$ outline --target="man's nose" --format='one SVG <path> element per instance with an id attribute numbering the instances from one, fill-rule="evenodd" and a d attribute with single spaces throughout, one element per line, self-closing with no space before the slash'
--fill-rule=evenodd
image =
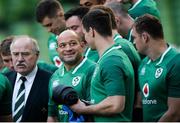
<path id="1" fill-rule="evenodd" d="M 24 59 L 22 54 L 21 53 L 19 54 L 17 59 L 19 60 L 17 61 L 20 61 Z"/>

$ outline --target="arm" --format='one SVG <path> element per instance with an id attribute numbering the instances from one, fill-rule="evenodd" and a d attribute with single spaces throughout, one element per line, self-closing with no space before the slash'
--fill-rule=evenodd
<path id="1" fill-rule="evenodd" d="M 170 122 L 174 121 L 172 122 L 179 121 L 180 121 L 180 109 L 179 111 L 180 107 L 180 98 L 178 98 L 168 97 L 168 109 L 162 117 L 160 118 L 159 122 L 169 122 L 172 121 Z"/>
<path id="2" fill-rule="evenodd" d="M 85 104 L 84 104 L 80 101 L 76 104 L 72 106 L 71 105 L 71 109 L 77 113 L 82 114 L 91 114 L 102 115 L 107 116 L 119 113 L 123 111 L 125 106 L 125 97 L 123 96 L 110 96 L 108 97 L 98 104 L 94 105 L 85 106 Z"/>

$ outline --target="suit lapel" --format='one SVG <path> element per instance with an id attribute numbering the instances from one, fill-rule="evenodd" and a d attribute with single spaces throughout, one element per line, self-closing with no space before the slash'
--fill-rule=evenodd
<path id="1" fill-rule="evenodd" d="M 37 100 L 37 95 L 38 93 L 37 92 L 40 88 L 40 84 L 41 86 L 40 82 L 41 82 L 40 78 L 43 78 L 39 76 L 41 76 L 39 68 L 38 67 L 38 71 L 37 72 L 32 86 L 28 97 L 26 103 L 25 110 L 24 108 L 25 113 L 24 111 L 24 116 L 28 116 L 29 111 L 33 108 L 31 108 L 32 104 L 33 106 L 34 100 Z"/>

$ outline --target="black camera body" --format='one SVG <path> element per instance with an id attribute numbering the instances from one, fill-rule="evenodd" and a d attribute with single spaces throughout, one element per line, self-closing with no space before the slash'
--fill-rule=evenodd
<path id="1" fill-rule="evenodd" d="M 70 106 L 77 103 L 77 102 L 79 98 L 77 93 L 72 87 L 63 85 L 61 84 L 58 85 L 53 88 L 53 93 L 52 98 L 55 103 L 60 104 L 64 104 Z"/>

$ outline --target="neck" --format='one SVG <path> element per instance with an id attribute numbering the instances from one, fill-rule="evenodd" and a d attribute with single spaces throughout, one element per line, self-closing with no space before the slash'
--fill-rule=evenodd
<path id="1" fill-rule="evenodd" d="M 112 32 L 113 37 L 117 34 L 119 34 L 117 30 L 118 29 L 113 29 Z"/>
<path id="2" fill-rule="evenodd" d="M 99 36 L 95 39 L 96 43 L 95 41 L 96 48 L 100 57 L 102 56 L 102 55 L 105 51 L 106 50 L 114 44 L 113 37 L 114 36 L 104 37 Z"/>
<path id="3" fill-rule="evenodd" d="M 160 57 L 167 49 L 168 47 L 165 41 L 161 40 L 157 41 L 153 41 L 151 45 L 150 45 L 148 49 L 149 49 L 148 53 L 147 54 L 148 57 L 153 61 Z"/>
<path id="4" fill-rule="evenodd" d="M 125 29 L 126 38 L 128 35 L 130 29 L 131 31 L 132 25 L 133 27 L 134 22 L 131 16 L 130 18 L 130 15 L 128 15 L 125 21 L 125 25 L 126 23 L 125 27 L 126 31 Z"/>
<path id="5" fill-rule="evenodd" d="M 64 63 L 64 65 L 67 71 L 69 71 L 73 68 L 74 68 L 79 64 L 80 64 L 83 59 L 83 57 L 79 59 L 77 63 L 76 61 L 76 63 L 72 65 L 70 64 Z"/>

